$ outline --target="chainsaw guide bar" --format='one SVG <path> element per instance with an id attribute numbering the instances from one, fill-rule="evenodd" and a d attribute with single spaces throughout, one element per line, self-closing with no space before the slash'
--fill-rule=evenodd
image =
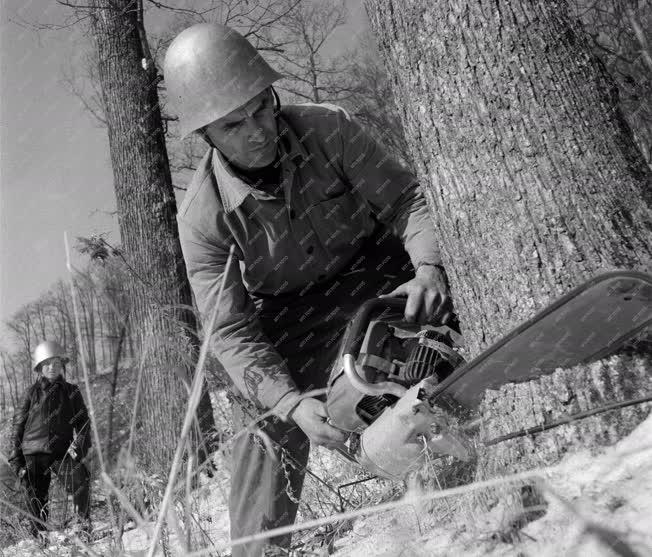
<path id="1" fill-rule="evenodd" d="M 559 369 L 602 359 L 652 324 L 652 276 L 639 272 L 617 271 L 598 276 L 571 291 L 518 327 L 466 364 L 457 351 L 462 342 L 458 332 L 430 326 L 419 328 L 401 321 L 405 299 L 389 298 L 370 300 L 363 304 L 345 332 L 338 360 L 331 374 L 327 404 L 330 423 L 352 433 L 354 441 L 350 451 L 339 450 L 341 455 L 381 477 L 399 480 L 421 464 L 429 451 L 439 458 L 450 456 L 463 461 L 473 460 L 477 445 L 490 446 L 517 437 L 534 434 L 602 412 L 651 401 L 652 397 L 610 404 L 572 416 L 484 441 L 475 439 L 481 420 L 472 418 L 487 389 L 498 389 L 506 384 L 530 381 Z"/>

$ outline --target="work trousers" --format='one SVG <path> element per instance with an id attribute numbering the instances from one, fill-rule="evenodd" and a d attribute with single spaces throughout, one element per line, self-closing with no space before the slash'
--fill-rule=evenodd
<path id="1" fill-rule="evenodd" d="M 43 522 L 47 522 L 48 516 L 48 496 L 51 479 L 53 473 L 61 480 L 67 492 L 73 496 L 74 509 L 80 519 L 85 522 L 89 521 L 90 511 L 89 501 L 90 497 L 89 489 L 90 479 L 89 472 L 83 463 L 75 461 L 67 455 L 63 456 L 42 453 L 25 456 L 25 462 L 26 474 L 23 479 L 25 486 L 27 508 L 32 515 Z M 30 524 L 30 532 L 34 535 L 47 528 L 40 522 L 32 520 Z"/>
<path id="2" fill-rule="evenodd" d="M 414 270 L 400 241 L 383 228 L 366 241 L 348 266 L 333 279 L 302 292 L 270 298 L 255 299 L 262 327 L 270 341 L 286 361 L 292 377 L 302 392 L 326 386 L 332 366 L 337 356 L 342 335 L 353 314 L 364 301 L 388 292 L 414 277 Z M 262 436 L 255 433 L 240 436 L 234 443 L 232 457 L 232 471 L 229 507 L 232 540 L 238 538 L 294 523 L 301 494 L 306 466 L 309 455 L 309 440 L 293 422 L 284 422 L 274 417 L 258 423 Z M 232 547 L 232 557 L 286 554 L 292 540 L 289 535 Z M 252 422 L 258 412 L 236 392 L 233 398 L 233 414 L 235 431 L 239 431 Z"/>

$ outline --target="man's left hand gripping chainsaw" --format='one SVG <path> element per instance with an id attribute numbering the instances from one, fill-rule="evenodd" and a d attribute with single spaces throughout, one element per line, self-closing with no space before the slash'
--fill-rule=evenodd
<path id="1" fill-rule="evenodd" d="M 404 319 L 405 298 L 380 298 L 369 300 L 362 305 L 347 329 L 340 345 L 340 352 L 331 374 L 326 405 L 332 426 L 359 436 L 359 447 L 344 454 L 368 470 L 382 477 L 398 479 L 422 463 L 428 449 L 438 454 L 451 455 L 467 462 L 472 456 L 472 447 L 466 437 L 455 425 L 457 417 L 430 403 L 428 399 L 436 385 L 451 374 L 464 360 L 457 350 L 461 336 L 449 327 L 422 326 L 407 324 Z"/>

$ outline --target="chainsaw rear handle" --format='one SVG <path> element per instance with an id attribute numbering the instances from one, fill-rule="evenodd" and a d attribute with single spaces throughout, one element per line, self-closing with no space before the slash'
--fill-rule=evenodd
<path id="1" fill-rule="evenodd" d="M 344 372 L 352 386 L 364 394 L 372 396 L 381 396 L 385 394 L 391 394 L 400 398 L 408 389 L 394 382 L 385 382 L 369 383 L 357 372 L 356 360 L 369 323 L 373 319 L 381 316 L 386 317 L 391 315 L 402 316 L 405 308 L 406 298 L 391 297 L 393 298 L 376 298 L 368 300 L 361 305 L 350 324 L 343 341 L 342 358 Z"/>
<path id="2" fill-rule="evenodd" d="M 385 317 L 395 315 L 400 318 L 404 315 L 407 298 L 391 297 L 389 298 L 375 298 L 367 300 L 361 305 L 351 321 L 343 342 L 342 355 L 351 354 L 356 359 L 363 341 L 370 321 L 381 316 Z"/>

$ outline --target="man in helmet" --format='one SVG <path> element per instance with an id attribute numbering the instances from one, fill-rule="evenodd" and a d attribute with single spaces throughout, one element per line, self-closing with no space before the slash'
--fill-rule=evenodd
<path id="1" fill-rule="evenodd" d="M 44 525 L 48 517 L 48 493 L 52 472 L 62 479 L 67 491 L 73 495 L 73 501 L 82 531 L 88 532 L 90 527 L 89 488 L 89 473 L 82 461 L 90 447 L 89 421 L 86 407 L 79 388 L 64 379 L 65 366 L 68 361 L 61 346 L 54 341 L 44 341 L 37 346 L 33 355 L 33 369 L 37 376 L 33 385 L 29 387 L 15 413 L 12 427 L 10 463 L 26 488 L 26 500 L 28 509 L 37 520 L 30 521 L 30 530 L 33 536 L 46 529 Z"/>
<path id="2" fill-rule="evenodd" d="M 204 319 L 208 318 L 224 279 L 224 294 L 211 341 L 213 349 L 232 380 L 234 422 L 238 430 L 262 412 L 271 410 L 272 417 L 258 423 L 271 443 L 263 443 L 254 434 L 239 436 L 234 443 L 230 502 L 231 534 L 233 539 L 294 522 L 310 444 L 336 447 L 346 439 L 345 434 L 328 424 L 323 400 L 301 394 L 325 387 L 344 327 L 362 301 L 381 295 L 407 296 L 405 318 L 422 323 L 449 311 L 449 292 L 437 245 L 437 235 L 414 175 L 387 155 L 344 109 L 333 105 L 306 104 L 281 107 L 272 84 L 281 78 L 244 37 L 227 27 L 215 24 L 198 24 L 183 31 L 170 43 L 163 69 L 169 101 L 178 117 L 182 136 L 198 133 L 209 145 L 179 209 L 178 218 L 181 245 L 195 299 Z M 263 548 L 261 542 L 233 547 L 233 555 L 259 555 Z M 225 277 L 229 246 L 234 245 L 238 262 Z M 288 548 L 291 538 L 282 535 L 271 540 L 277 547 Z"/>

